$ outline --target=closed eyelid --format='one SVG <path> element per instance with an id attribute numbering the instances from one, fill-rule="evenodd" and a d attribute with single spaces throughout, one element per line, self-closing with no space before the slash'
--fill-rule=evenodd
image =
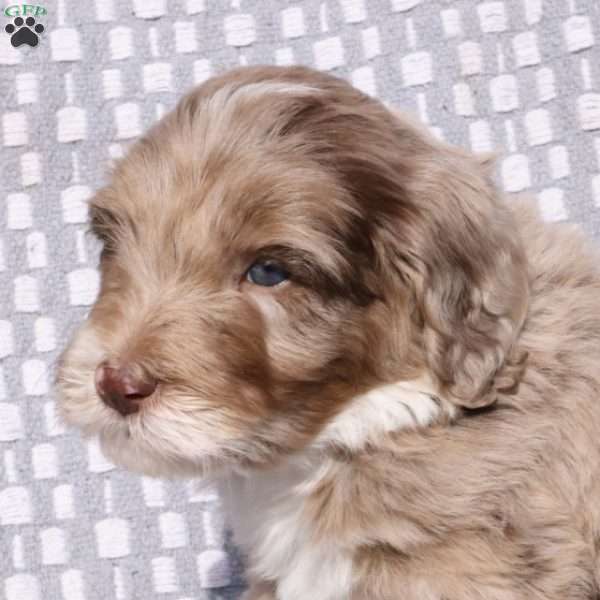
<path id="1" fill-rule="evenodd" d="M 91 230 L 96 234 L 100 236 L 113 226 L 118 225 L 119 221 L 118 217 L 113 213 L 107 209 L 99 205 L 91 204 L 89 207 L 89 221 Z"/>
<path id="2" fill-rule="evenodd" d="M 110 241 L 117 237 L 118 232 L 129 231 L 136 239 L 138 235 L 138 229 L 133 219 L 128 215 L 123 215 L 101 205 L 95 204 L 90 204 L 89 213 L 90 230 L 101 240 L 105 242 Z"/>
<path id="3" fill-rule="evenodd" d="M 89 231 L 102 243 L 102 249 L 100 255 L 100 259 L 101 263 L 116 253 L 119 239 L 121 236 L 121 232 L 125 224 L 122 218 L 118 214 L 107 208 L 97 204 L 92 203 L 89 207 Z M 132 224 L 131 230 L 136 234 L 136 227 Z"/>

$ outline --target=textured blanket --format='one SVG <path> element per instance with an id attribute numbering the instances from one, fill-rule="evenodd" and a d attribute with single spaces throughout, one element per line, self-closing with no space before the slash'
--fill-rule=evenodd
<path id="1" fill-rule="evenodd" d="M 241 563 L 227 535 L 217 496 L 211 489 L 198 490 L 190 483 L 168 483 L 123 473 L 104 459 L 95 444 L 84 442 L 56 421 L 52 393 L 53 370 L 60 348 L 93 301 L 98 288 L 96 244 L 86 232 L 86 201 L 105 180 L 111 162 L 151 123 L 172 107 L 181 92 L 215 74 L 238 64 L 301 63 L 340 74 L 361 89 L 418 116 L 446 140 L 480 151 L 498 150 L 498 183 L 508 191 L 536 194 L 546 219 L 576 221 L 593 235 L 600 233 L 600 2 L 596 0 L 299 0 L 295 2 L 268 0 L 48 0 L 40 5 L 4 4 L 0 32 L 0 428 L 0 597 L 10 600 L 192 600 L 238 598 L 243 582 Z"/>

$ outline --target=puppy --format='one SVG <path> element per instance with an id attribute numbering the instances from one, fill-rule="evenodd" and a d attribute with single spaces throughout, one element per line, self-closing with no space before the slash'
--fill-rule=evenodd
<path id="1" fill-rule="evenodd" d="M 115 169 L 112 182 L 91 201 L 91 227 L 102 243 L 100 296 L 62 357 L 57 378 L 60 411 L 67 422 L 100 439 L 107 456 L 126 468 L 156 476 L 217 476 L 237 541 L 247 555 L 249 587 L 245 600 L 592 600 L 600 595 L 600 278 L 598 257 L 574 227 L 545 224 L 528 202 L 504 199 L 491 180 L 489 161 L 444 145 L 340 79 L 304 68 L 252 67 L 213 78 L 183 98 L 177 107 L 137 142 Z"/>

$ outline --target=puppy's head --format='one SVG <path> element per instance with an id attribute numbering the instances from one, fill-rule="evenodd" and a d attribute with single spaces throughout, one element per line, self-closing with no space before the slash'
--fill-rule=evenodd
<path id="1" fill-rule="evenodd" d="M 202 473 L 215 468 L 236 468 L 263 464 L 305 445 L 358 394 L 381 384 L 427 375 L 451 402 L 467 408 L 488 404 L 517 381 L 512 347 L 525 313 L 527 286 L 523 253 L 508 211 L 498 199 L 485 167 L 475 158 L 443 146 L 341 80 L 302 68 L 243 68 L 211 80 L 184 98 L 175 110 L 149 131 L 117 166 L 111 183 L 91 201 L 91 227 L 104 245 L 101 257 L 102 285 L 96 305 L 62 357 L 58 378 L 61 411 L 67 421 L 100 438 L 106 451 L 117 463 L 149 473 Z"/>

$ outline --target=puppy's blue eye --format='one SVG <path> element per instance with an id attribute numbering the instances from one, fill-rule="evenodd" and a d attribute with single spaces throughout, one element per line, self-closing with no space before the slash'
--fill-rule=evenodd
<path id="1" fill-rule="evenodd" d="M 263 262 L 257 262 L 251 266 L 247 273 L 247 278 L 252 284 L 268 287 L 276 286 L 289 278 L 289 273 L 282 267 L 275 263 L 265 261 Z"/>

